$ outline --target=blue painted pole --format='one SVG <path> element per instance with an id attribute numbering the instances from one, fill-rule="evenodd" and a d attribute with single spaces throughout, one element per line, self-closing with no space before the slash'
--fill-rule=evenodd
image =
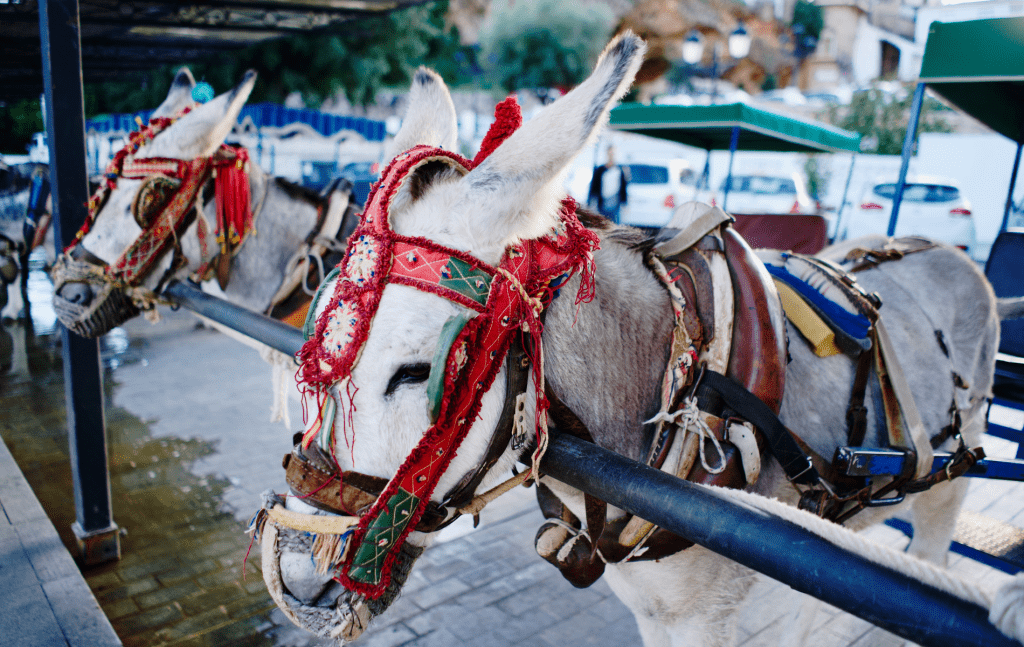
<path id="1" fill-rule="evenodd" d="M 912 153 L 922 106 L 925 88 L 925 83 L 918 83 L 915 90 L 905 139 L 902 150 L 902 158 L 900 172 L 893 201 L 892 209 L 887 230 L 887 236 L 894 236 L 900 207 L 906 183 L 906 178 Z"/>
<path id="2" fill-rule="evenodd" d="M 1012 172 L 1003 217 L 999 231 L 1000 234 L 1007 229 L 1012 205 L 1012 200 L 1018 173 L 1024 142 L 1018 142 L 1013 169 Z"/>
<path id="3" fill-rule="evenodd" d="M 731 186 L 732 173 L 735 154 L 738 146 L 738 142 L 740 131 L 739 125 L 733 127 L 730 140 L 730 156 L 722 203 L 721 207 L 723 211 L 727 211 L 726 205 L 728 196 Z"/>
<path id="4" fill-rule="evenodd" d="M 81 61 L 79 0 L 39 0 L 39 23 L 45 92 L 47 138 L 50 155 L 49 168 L 53 199 L 53 222 L 57 252 L 70 243 L 87 216 L 88 185 Z M 86 566 L 120 558 L 119 533 L 112 514 L 103 402 L 103 380 L 98 340 L 81 337 L 60 326 L 62 349 L 70 459 L 77 521 L 72 525 Z"/>

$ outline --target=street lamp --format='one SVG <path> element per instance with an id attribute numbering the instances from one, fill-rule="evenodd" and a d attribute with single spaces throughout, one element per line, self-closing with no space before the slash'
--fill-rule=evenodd
<path id="1" fill-rule="evenodd" d="M 684 41 L 682 47 L 682 58 L 688 65 L 697 65 L 703 58 L 705 45 L 703 37 L 697 30 L 693 28 Z M 748 55 L 751 47 L 751 38 L 740 21 L 737 28 L 729 35 L 727 48 L 729 56 L 734 59 L 742 59 Z M 715 42 L 711 50 L 712 59 L 711 76 L 713 84 L 713 102 L 717 102 L 718 61 L 720 56 L 721 43 Z"/>

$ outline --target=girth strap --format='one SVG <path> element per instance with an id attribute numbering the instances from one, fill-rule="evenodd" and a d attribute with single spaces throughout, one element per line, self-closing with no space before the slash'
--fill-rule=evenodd
<path id="1" fill-rule="evenodd" d="M 820 482 L 820 476 L 808 456 L 799 446 L 789 430 L 785 427 L 771 408 L 732 379 L 706 368 L 699 379 L 701 385 L 712 389 L 720 395 L 727 406 L 756 427 L 764 434 L 772 454 L 779 462 L 791 483 L 810 485 Z"/>

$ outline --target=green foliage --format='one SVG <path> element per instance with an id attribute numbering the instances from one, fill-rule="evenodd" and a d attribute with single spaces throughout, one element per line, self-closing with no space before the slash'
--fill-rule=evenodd
<path id="1" fill-rule="evenodd" d="M 863 136 L 861 147 L 862 152 L 883 155 L 901 155 L 909 121 L 913 92 L 907 92 L 903 98 L 897 98 L 876 86 L 855 94 L 849 107 L 839 109 L 831 107 L 826 118 L 836 126 L 859 133 Z M 947 110 L 939 101 L 926 95 L 923 102 L 917 132 L 951 132 L 952 128 L 941 115 Z"/>
<path id="2" fill-rule="evenodd" d="M 469 80 L 468 73 L 456 62 L 467 49 L 460 45 L 457 30 L 445 28 L 444 18 L 448 3 L 443 1 L 418 5 L 407 9 L 359 19 L 332 30 L 270 41 L 189 65 L 197 80 L 204 79 L 220 93 L 236 85 L 247 69 L 257 70 L 259 78 L 250 98 L 251 102 L 268 101 L 280 103 L 291 93 L 300 92 L 306 105 L 315 106 L 341 89 L 354 105 L 370 104 L 381 89 L 406 85 L 418 65 L 427 65 L 437 70 L 454 86 Z M 165 97 L 175 68 L 167 67 L 153 72 L 142 82 L 119 82 L 94 85 L 87 88 L 87 113 L 128 112 L 156 107 Z"/>
<path id="3" fill-rule="evenodd" d="M 557 87 L 568 89 L 584 80 L 605 44 L 612 25 L 613 16 L 609 8 L 599 3 L 588 5 L 586 11 L 581 11 L 578 5 L 557 0 L 536 0 L 532 2 L 494 2 L 491 7 L 492 15 L 488 26 L 481 34 L 481 45 L 489 75 L 495 85 L 508 92 L 523 88 L 533 89 Z"/>
<path id="4" fill-rule="evenodd" d="M 31 141 L 33 133 L 43 130 L 43 123 L 39 100 L 22 100 L 9 104 L 0 104 L 0 152 L 4 153 L 22 155 L 26 154 L 26 147 Z"/>
<path id="5" fill-rule="evenodd" d="M 797 0 L 794 10 L 792 26 L 801 25 L 803 28 L 803 33 L 807 35 L 812 36 L 816 39 L 820 38 L 820 34 L 823 27 L 823 17 L 821 7 L 807 0 Z"/>

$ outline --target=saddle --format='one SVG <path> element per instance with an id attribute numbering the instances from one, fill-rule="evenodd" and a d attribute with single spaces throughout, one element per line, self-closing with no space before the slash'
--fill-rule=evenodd
<path id="1" fill-rule="evenodd" d="M 866 507 L 899 503 L 907 493 L 925 490 L 942 481 L 960 476 L 985 454 L 980 448 L 968 450 L 962 439 L 947 468 L 931 474 L 931 449 L 950 437 L 959 437 L 959 418 L 953 406 L 950 425 L 928 440 L 878 314 L 880 298 L 863 290 L 852 275 L 831 262 L 813 257 L 770 250 L 753 251 L 729 225 L 730 217 L 720 210 L 692 203 L 681 208 L 690 226 L 671 232 L 655 245 L 649 263 L 671 294 L 677 323 L 665 381 L 673 383 L 667 407 L 653 419 L 657 422 L 646 463 L 692 482 L 741 489 L 757 481 L 764 452 L 771 452 L 801 495 L 799 507 L 840 523 Z M 605 563 L 661 559 L 691 546 L 692 542 L 630 515 L 605 523 L 606 505 L 586 495 L 586 527 L 546 488 L 538 482 L 537 497 L 546 519 L 536 536 L 536 550 L 576 587 L 587 587 L 602 575 Z M 784 391 L 787 350 L 785 319 L 789 319 L 820 357 L 845 353 L 858 360 L 847 417 L 848 441 L 828 462 L 777 419 Z M 864 400 L 870 368 L 878 375 L 890 435 L 887 448 L 862 448 L 867 422 Z M 845 260 L 856 272 L 935 246 L 927 240 L 894 239 L 875 249 L 854 249 Z M 554 397 L 550 417 L 562 429 L 588 440 L 592 439 Z M 733 292 L 733 317 L 715 315 L 713 290 L 730 288 Z M 704 456 L 716 451 L 720 463 L 712 467 Z M 728 281 L 723 281 L 722 263 L 728 268 Z M 877 477 L 888 477 L 888 482 L 877 486 Z"/>
<path id="2" fill-rule="evenodd" d="M 645 463 L 694 482 L 740 489 L 757 481 L 763 452 L 778 443 L 737 413 L 720 390 L 744 392 L 775 416 L 779 410 L 784 392 L 787 345 L 784 314 L 771 277 L 747 243 L 729 225 L 731 218 L 719 209 L 693 203 L 680 209 L 689 209 L 689 223 L 685 227 L 662 234 L 647 260 L 670 294 L 676 322 L 662 397 L 662 411 L 647 425 L 653 429 Z M 549 489 L 537 483 L 538 501 L 547 521 L 538 532 L 535 544 L 539 555 L 556 566 L 575 587 L 587 587 L 602 575 L 606 562 L 657 560 L 692 546 L 691 542 L 630 514 L 606 523 L 607 505 L 586 494 L 586 529 Z M 587 430 L 553 393 L 548 395 L 552 404 L 549 415 L 557 429 L 592 441 Z M 731 307 L 716 304 L 715 291 L 732 289 Z"/>

